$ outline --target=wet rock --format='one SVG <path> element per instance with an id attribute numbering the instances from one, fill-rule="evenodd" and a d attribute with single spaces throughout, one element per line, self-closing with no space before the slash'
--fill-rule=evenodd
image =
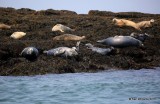
<path id="1" fill-rule="evenodd" d="M 88 15 L 95 16 L 115 16 L 116 14 L 112 12 L 108 11 L 102 11 L 94 10 L 90 10 L 88 13 Z"/>
<path id="2" fill-rule="evenodd" d="M 157 14 L 146 14 L 138 12 L 122 12 L 114 13 L 110 11 L 104 11 L 94 10 L 90 10 L 88 13 L 88 15 L 95 16 L 112 16 L 122 18 L 134 18 L 149 17 L 156 17 L 160 15 Z"/>
<path id="3" fill-rule="evenodd" d="M 15 57 L 19 57 L 21 52 L 25 46 L 25 44 L 19 41 L 19 43 L 17 40 L 16 42 L 6 43 L 0 43 L 0 47 L 1 45 L 0 50 L 0 60 L 7 60 L 8 58 Z"/>
<path id="4" fill-rule="evenodd" d="M 50 9 L 46 9 L 48 10 L 44 10 L 38 11 L 34 14 L 42 15 L 46 15 L 50 16 L 57 15 L 77 15 L 77 13 L 72 11 L 65 10 L 61 10 L 61 11 Z"/>

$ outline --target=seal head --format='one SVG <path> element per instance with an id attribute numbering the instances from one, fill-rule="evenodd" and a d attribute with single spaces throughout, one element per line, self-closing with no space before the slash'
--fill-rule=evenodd
<path id="1" fill-rule="evenodd" d="M 148 34 L 147 33 L 143 34 L 138 34 L 134 32 L 130 34 L 130 36 L 139 40 L 143 42 L 148 38 L 152 37 Z"/>
<path id="2" fill-rule="evenodd" d="M 37 50 L 35 47 L 27 47 L 25 48 L 24 48 L 20 55 L 30 61 L 35 61 L 37 58 L 39 54 L 38 48 Z"/>

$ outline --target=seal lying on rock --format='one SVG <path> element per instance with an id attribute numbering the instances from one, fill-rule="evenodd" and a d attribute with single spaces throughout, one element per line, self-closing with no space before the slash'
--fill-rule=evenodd
<path id="1" fill-rule="evenodd" d="M 26 33 L 22 32 L 14 32 L 10 37 L 14 39 L 19 39 L 26 35 Z"/>
<path id="2" fill-rule="evenodd" d="M 11 26 L 4 24 L 0 24 L 0 29 L 10 29 L 11 27 Z"/>
<path id="3" fill-rule="evenodd" d="M 61 24 L 56 24 L 52 29 L 52 31 L 57 31 L 66 32 L 71 31 L 75 31 L 75 30 Z"/>
<path id="4" fill-rule="evenodd" d="M 36 60 L 39 54 L 38 48 L 37 50 L 35 47 L 27 47 L 25 48 L 24 48 L 20 55 L 23 57 L 24 57 L 29 60 L 32 61 Z"/>
<path id="5" fill-rule="evenodd" d="M 57 36 L 52 39 L 55 40 L 60 40 L 69 41 L 67 40 L 79 41 L 85 38 L 85 36 L 80 36 L 69 34 L 65 34 L 63 35 Z"/>
<path id="6" fill-rule="evenodd" d="M 99 43 L 103 43 L 101 44 L 112 46 L 116 48 L 121 48 L 134 46 L 137 47 L 143 47 L 143 45 L 141 41 L 130 36 L 117 36 L 113 37 L 110 37 L 106 39 L 96 41 Z"/>
<path id="7" fill-rule="evenodd" d="M 151 36 L 145 33 L 146 34 L 138 34 L 134 32 L 130 34 L 130 36 L 135 38 L 143 42 L 149 37 Z"/>
<path id="8" fill-rule="evenodd" d="M 88 43 L 84 45 L 88 47 L 87 48 L 92 50 L 92 51 L 103 55 L 107 55 L 111 53 L 114 49 L 114 47 L 108 48 L 102 48 L 94 47 L 91 43 Z"/>
<path id="9" fill-rule="evenodd" d="M 123 19 L 119 19 L 115 18 L 112 20 L 115 24 L 116 25 L 120 27 L 127 26 L 128 26 L 132 27 L 140 31 L 141 31 L 141 30 L 138 25 L 134 22 L 129 20 Z"/>
<path id="10" fill-rule="evenodd" d="M 149 20 L 151 21 L 142 21 L 136 24 L 140 27 L 138 28 L 143 28 L 152 27 L 152 23 L 154 23 L 154 19 Z"/>
<path id="11" fill-rule="evenodd" d="M 70 57 L 78 55 L 79 47 L 80 42 L 77 42 L 77 43 L 76 47 L 68 48 L 70 47 L 60 47 L 48 50 L 49 51 L 43 51 L 44 54 L 56 56 L 63 56 L 67 58 L 68 57 Z"/>

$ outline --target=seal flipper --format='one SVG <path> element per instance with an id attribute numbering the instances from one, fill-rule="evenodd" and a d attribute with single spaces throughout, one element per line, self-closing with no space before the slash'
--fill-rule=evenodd
<path id="1" fill-rule="evenodd" d="M 106 40 L 104 39 L 102 40 L 98 40 L 97 43 L 102 43 Z"/>
<path id="2" fill-rule="evenodd" d="M 79 46 L 81 42 L 82 41 L 78 41 L 76 44 L 76 51 L 79 51 Z"/>

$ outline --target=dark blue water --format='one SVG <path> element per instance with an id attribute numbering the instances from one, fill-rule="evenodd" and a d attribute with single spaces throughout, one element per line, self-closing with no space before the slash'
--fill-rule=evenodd
<path id="1" fill-rule="evenodd" d="M 88 73 L 68 74 L 56 74 L 39 76 L 35 76 L 7 77 L 0 76 L 0 104 L 160 104 L 160 68 L 156 68 L 155 70 L 150 70 L 146 69 L 138 70 L 116 71 L 112 70 L 104 72 L 94 73 Z"/>

